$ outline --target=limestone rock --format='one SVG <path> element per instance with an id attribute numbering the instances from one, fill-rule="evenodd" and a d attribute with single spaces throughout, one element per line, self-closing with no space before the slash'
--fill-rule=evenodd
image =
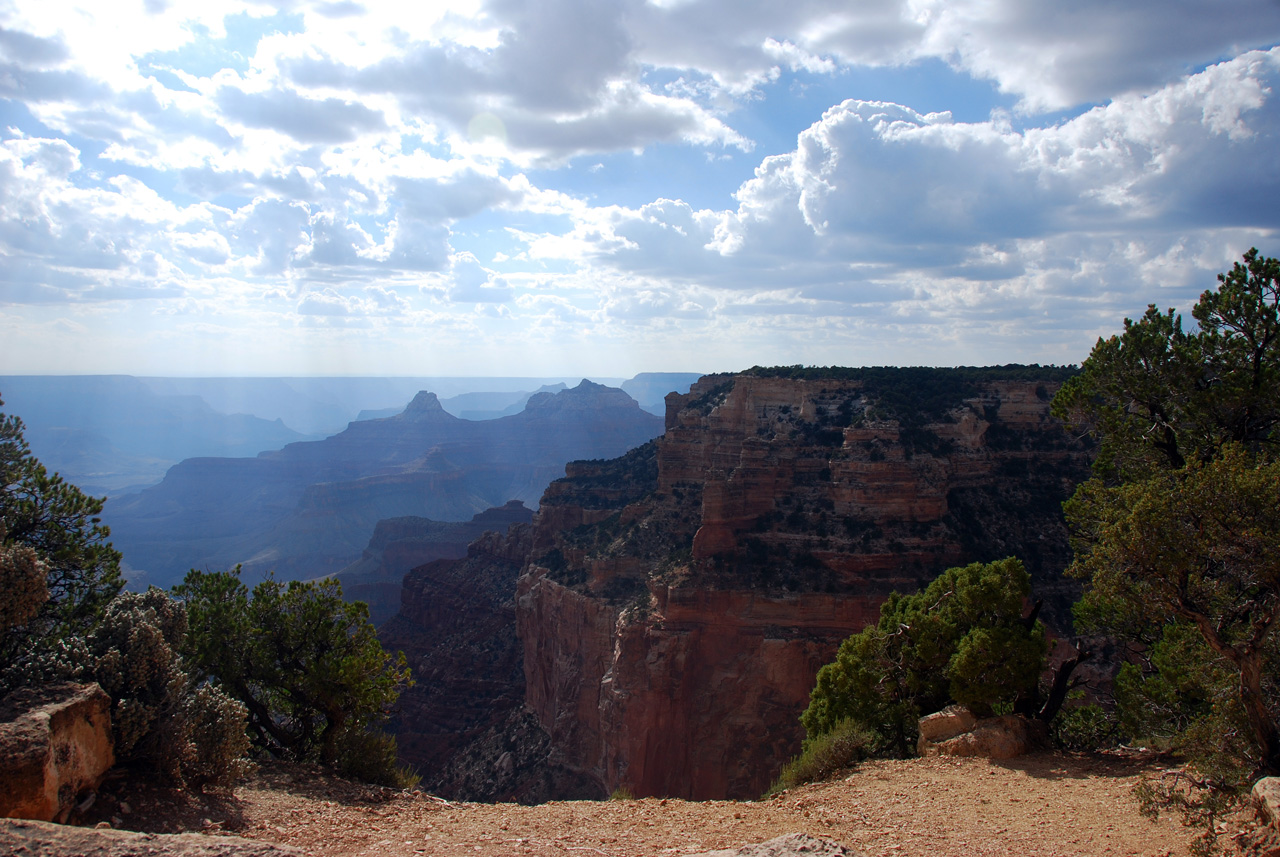
<path id="1" fill-rule="evenodd" d="M 1252 790 L 1252 799 L 1259 816 L 1274 828 L 1280 831 L 1280 777 L 1266 777 L 1257 781 Z"/>
<path id="2" fill-rule="evenodd" d="M 48 821 L 65 820 L 82 792 L 95 789 L 114 761 L 110 724 L 110 698 L 98 685 L 57 682 L 38 687 L 17 689 L 0 701 L 0 816 Z"/>
<path id="3" fill-rule="evenodd" d="M 971 731 L 977 723 L 977 719 L 967 707 L 956 705 L 919 719 L 919 733 L 918 754 L 924 755 L 924 748 L 930 744 L 947 740 Z"/>
<path id="4" fill-rule="evenodd" d="M 1043 746 L 1047 738 L 1047 726 L 1041 722 L 1015 715 L 1004 715 L 977 720 L 969 730 L 930 740 L 925 737 L 924 717 L 921 722 L 921 736 L 917 750 L 920 756 L 934 756 L 938 755 L 983 757 L 997 760 L 1013 758 Z M 941 719 L 928 727 L 941 735 L 960 725 L 964 718 L 953 714 L 950 719 Z"/>
<path id="5" fill-rule="evenodd" d="M 0 819 L 0 854 L 40 855 L 44 857 L 162 857 L 285 857 L 304 854 L 298 849 L 229 836 L 209 836 L 195 833 L 173 834 L 147 834 L 109 829 L 88 829 L 37 821 Z"/>
<path id="6" fill-rule="evenodd" d="M 417 516 L 402 516 L 379 521 L 360 559 L 335 575 L 343 587 L 344 596 L 350 601 L 362 601 L 368 604 L 371 622 L 380 627 L 400 610 L 402 582 L 406 574 L 419 566 L 441 559 L 460 559 L 467 556 L 469 545 L 487 532 L 505 532 L 511 524 L 532 522 L 533 512 L 518 500 L 512 500 L 503 506 L 491 508 L 477 514 L 469 521 L 437 521 Z"/>
<path id="7" fill-rule="evenodd" d="M 802 833 L 790 833 L 762 843 L 746 845 L 736 849 L 722 849 L 693 855 L 689 857 L 860 857 L 859 853 L 851 850 L 830 840 L 821 839 Z"/>

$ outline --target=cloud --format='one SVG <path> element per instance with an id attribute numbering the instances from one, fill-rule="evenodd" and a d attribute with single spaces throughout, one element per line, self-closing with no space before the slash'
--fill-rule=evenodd
<path id="1" fill-rule="evenodd" d="M 699 72 L 730 93 L 749 91 L 772 79 L 772 69 L 781 63 L 797 69 L 821 56 L 844 68 L 855 66 L 903 66 L 922 59 L 941 59 L 973 77 L 992 81 L 1000 90 L 1017 96 L 1023 108 L 1032 112 L 1057 110 L 1157 88 L 1195 68 L 1234 55 L 1249 47 L 1269 47 L 1280 40 L 1280 7 L 1269 0 L 1242 0 L 1225 15 L 1221 5 L 1200 0 L 1175 0 L 1169 3 L 1116 3 L 1100 0 L 1063 4 L 1048 0 L 882 0 L 837 6 L 821 0 L 798 0 L 784 4 L 760 0 L 711 0 L 697 3 L 647 4 L 633 11 L 637 59 L 642 63 Z"/>
<path id="2" fill-rule="evenodd" d="M 336 98 L 314 99 L 303 97 L 295 92 L 277 90 L 253 93 L 225 85 L 218 90 L 214 101 L 226 117 L 249 127 L 279 131 L 302 143 L 349 143 L 367 132 L 384 130 L 387 126 L 382 114 L 363 105 Z"/>
<path id="3" fill-rule="evenodd" d="M 310 207 L 304 203 L 292 203 L 282 199 L 259 199 L 237 211 L 227 224 L 230 244 L 237 256 L 250 260 L 249 267 L 253 273 L 267 275 L 284 273 L 296 257 L 305 252 L 310 240 Z"/>
<path id="4" fill-rule="evenodd" d="M 949 325 L 948 342 L 1020 321 L 990 342 L 1027 350 L 1034 336 L 1064 355 L 1088 333 L 1154 300 L 1185 305 L 1250 245 L 1266 246 L 1280 228 L 1280 164 L 1272 154 L 1280 129 L 1280 49 L 1245 54 L 1143 96 L 1127 96 L 1054 126 L 1019 130 L 1000 117 L 982 123 L 956 123 L 948 115 L 923 115 L 901 105 L 849 100 L 831 108 L 798 138 L 794 151 L 766 158 L 737 192 L 736 210 L 698 210 L 676 199 L 630 208 L 615 206 L 579 211 L 571 232 L 524 235 L 532 258 L 573 260 L 609 297 L 600 305 L 615 322 L 650 323 L 709 308 L 719 318 L 858 318 L 860 324 Z"/>
<path id="5" fill-rule="evenodd" d="M 320 292 L 310 292 L 304 295 L 297 305 L 296 310 L 299 315 L 342 316 L 353 315 L 358 303 L 339 294 L 330 288 Z"/>
<path id="6" fill-rule="evenodd" d="M 67 60 L 70 55 L 65 43 L 58 37 L 45 38 L 20 31 L 4 29 L 0 31 L 0 56 L 26 66 L 42 67 L 58 65 Z"/>
<path id="7" fill-rule="evenodd" d="M 365 297 L 343 294 L 340 290 L 330 287 L 305 293 L 297 303 L 295 311 L 299 316 L 341 319 L 400 316 L 411 311 L 410 304 L 394 290 L 374 285 L 360 289 Z"/>
<path id="8" fill-rule="evenodd" d="M 977 248 L 1071 233 L 1128 234 L 1236 225 L 1259 229 L 1280 228 L 1280 164 L 1270 154 L 1280 133 L 1280 107 L 1269 94 L 1280 87 L 1280 49 L 1243 55 L 1146 96 L 1120 99 L 1060 125 L 1019 131 L 998 119 L 981 123 L 955 123 L 946 115 L 922 115 L 902 105 L 849 100 L 829 109 L 821 120 L 800 134 L 794 152 L 763 159 L 754 176 L 737 191 L 738 208 L 727 212 L 695 211 L 686 204 L 664 200 L 633 210 L 618 209 L 581 226 L 576 234 L 594 257 L 615 259 L 629 270 L 674 276 L 710 270 L 711 254 L 742 258 L 752 268 L 782 258 L 799 267 L 858 263 L 905 268 L 980 265 L 973 258 Z M 739 267 L 721 269 L 736 277 Z"/>
<path id="9" fill-rule="evenodd" d="M 507 281 L 481 265 L 474 255 L 462 251 L 451 258 L 450 284 L 447 290 L 447 298 L 454 302 L 483 303 L 504 303 L 511 299 L 513 292 Z"/>
<path id="10" fill-rule="evenodd" d="M 414 218 L 440 222 L 471 217 L 487 209 L 518 203 L 524 195 L 499 176 L 483 173 L 473 168 L 468 168 L 449 175 L 425 178 L 413 176 L 397 176 L 390 179 L 391 188 L 390 192 L 405 214 Z"/>
<path id="11" fill-rule="evenodd" d="M 544 354 L 557 342 L 616 348 L 662 360 L 703 336 L 701 350 L 812 363 L 804 349 L 925 337 L 921 352 L 975 356 L 1007 347 L 1076 353 L 1092 331 L 1156 297 L 1184 303 L 1250 245 L 1273 246 L 1280 218 L 1277 87 L 1280 8 L 1270 0 L 1239 0 L 1226 15 L 1217 4 L 951 0 L 621 2 L 490 0 L 407 6 L 328 0 L 268 9 L 251 0 L 214 4 L 175 0 L 122 8 L 15 0 L 0 32 L 0 97 L 10 100 L 13 129 L 0 143 L 0 299 L 28 314 L 66 302 L 82 312 L 185 319 L 201 337 L 251 324 L 256 332 L 310 325 L 374 329 L 425 324 L 455 332 L 452 342 L 520 342 L 532 330 Z M 928 104 L 959 98 L 953 114 L 924 112 L 905 92 L 944 77 Z M 885 78 L 902 90 L 876 100 L 862 90 Z M 793 146 L 778 144 L 775 127 L 803 128 Z M 832 104 L 811 100 L 832 91 L 863 96 Z"/>

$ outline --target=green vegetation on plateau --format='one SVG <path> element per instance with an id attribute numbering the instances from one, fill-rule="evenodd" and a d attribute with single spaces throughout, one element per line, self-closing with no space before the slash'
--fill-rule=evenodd
<path id="1" fill-rule="evenodd" d="M 375 729 L 379 719 L 408 678 L 402 657 L 393 661 L 377 644 L 364 604 L 346 604 L 336 584 L 261 584 L 249 600 L 233 574 L 192 573 L 182 593 L 185 603 L 154 587 L 143 593 L 122 592 L 119 557 L 98 517 L 104 504 L 46 470 L 28 449 L 20 418 L 0 413 L 0 590 L 6 594 L 0 609 L 0 696 L 16 688 L 57 680 L 97 681 L 112 699 L 112 726 L 117 762 L 191 785 L 229 785 L 246 771 L 250 725 L 261 748 L 280 755 L 320 761 L 366 779 L 401 784 L 408 779 L 395 765 L 395 742 Z"/>
<path id="2" fill-rule="evenodd" d="M 905 757 L 915 753 L 918 720 L 953 703 L 965 704 L 981 716 L 996 710 L 1039 710 L 1038 680 L 1045 667 L 1047 644 L 1043 626 L 1032 616 L 1024 617 L 1024 602 L 1030 594 L 1030 577 L 1018 560 L 1010 558 L 990 563 L 977 563 L 945 571 L 918 594 L 892 595 L 882 606 L 879 622 L 848 638 L 839 648 L 836 660 L 820 669 L 809 706 L 801 717 L 810 744 L 847 722 L 867 737 L 871 754 Z"/>
<path id="3" fill-rule="evenodd" d="M 1079 374 L 1056 397 L 1053 409 L 1077 429 L 1094 433 L 1101 441 L 1094 477 L 1081 485 L 1065 508 L 1077 558 L 1069 571 L 1085 581 L 1085 594 L 1076 611 L 1080 627 L 1110 634 L 1125 644 L 1126 663 L 1115 685 L 1120 723 L 1130 736 L 1163 745 L 1185 757 L 1193 789 L 1154 782 L 1147 791 L 1150 806 L 1176 806 L 1211 833 L 1215 817 L 1261 775 L 1280 775 L 1280 426 L 1280 262 L 1251 250 L 1192 309 L 1199 329 L 1183 331 L 1181 315 L 1151 306 L 1139 321 L 1126 320 L 1124 333 L 1098 342 Z"/>
<path id="4" fill-rule="evenodd" d="M 364 602 L 346 603 L 337 580 L 283 583 L 269 578 L 250 590 L 240 581 L 238 568 L 231 572 L 190 572 L 174 592 L 185 603 L 190 625 L 183 653 L 200 679 L 212 680 L 247 707 L 249 728 L 255 748 L 274 757 L 321 763 L 363 778 L 395 785 L 409 776 L 397 770 L 395 740 L 377 729 L 410 679 L 403 654 L 392 657 L 379 645 Z"/>
<path id="5" fill-rule="evenodd" d="M 1186 770 L 1173 779 L 1147 781 L 1140 792 L 1149 811 L 1172 807 L 1206 830 L 1202 848 L 1215 846 L 1214 820 L 1239 801 L 1255 778 L 1280 774 L 1280 402 L 1280 262 L 1251 250 L 1192 309 L 1197 329 L 1184 331 L 1180 314 L 1151 307 L 1137 322 L 1126 318 L 1122 334 L 1099 340 L 1077 373 L 1067 370 L 1051 410 L 1074 431 L 1099 441 L 1093 474 L 1064 506 L 1075 558 L 1067 572 L 1083 581 L 1085 593 L 1075 609 L 1078 630 L 1107 636 L 1118 645 L 1123 665 L 1115 681 L 1112 724 L 1097 706 L 1073 709 L 1061 734 L 1122 737 L 1167 748 L 1185 759 Z M 915 718 L 955 700 L 983 710 L 1001 704 L 1017 710 L 1034 691 L 1044 640 L 1018 628 L 1024 586 L 1011 575 L 985 598 L 1002 607 L 983 619 L 956 609 L 966 584 L 952 570 L 917 595 L 891 597 L 878 624 L 845 641 L 835 662 L 822 669 L 804 720 L 810 751 L 839 728 L 851 753 L 910 753 Z M 810 379 L 867 371 L 796 368 L 752 372 Z M 1000 645 L 965 647 L 966 635 L 978 633 Z M 915 397 L 926 404 L 934 395 L 926 390 Z M 1002 662 L 988 661 L 993 651 L 1004 653 Z"/>

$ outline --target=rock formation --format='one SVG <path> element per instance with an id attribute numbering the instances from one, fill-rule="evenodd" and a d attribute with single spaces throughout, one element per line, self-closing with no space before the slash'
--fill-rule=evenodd
<path id="1" fill-rule="evenodd" d="M 723 849 L 691 855 L 688 857 L 860 857 L 859 853 L 830 840 L 817 838 L 803 833 L 791 833 L 760 843 L 743 846 L 737 849 Z"/>
<path id="2" fill-rule="evenodd" d="M 1000 760 L 1020 756 L 1047 745 L 1048 725 L 1042 721 L 1015 715 L 1004 715 L 979 719 L 965 706 L 953 706 L 920 719 L 917 751 L 920 756 L 973 756 Z"/>
<path id="3" fill-rule="evenodd" d="M 1262 777 L 1254 784 L 1251 790 L 1251 801 L 1258 817 L 1263 823 L 1280 832 L 1280 777 Z"/>
<path id="4" fill-rule="evenodd" d="M 442 521 L 464 521 L 487 508 L 517 499 L 533 505 L 549 482 L 562 475 L 568 460 L 615 456 L 661 433 L 662 419 L 645 412 L 623 391 L 584 381 L 575 389 L 532 395 L 521 414 L 479 422 L 458 419 L 444 411 L 434 393 L 422 392 L 395 417 L 351 423 L 347 430 L 321 441 L 295 443 L 254 458 L 205 458 L 184 460 L 169 471 L 162 483 L 136 495 L 110 500 L 104 513 L 116 547 L 122 550 L 132 571 L 131 582 L 167 586 L 178 581 L 190 567 L 222 569 L 242 562 L 247 582 L 273 570 L 281 579 L 312 578 L 338 572 L 359 558 L 379 520 L 412 515 Z"/>
<path id="5" fill-rule="evenodd" d="M 360 559 L 335 575 L 342 584 L 344 596 L 350 601 L 362 601 L 369 605 L 371 622 L 380 626 L 400 609 L 403 578 L 412 568 L 440 559 L 460 559 L 467 555 L 467 546 L 487 532 L 505 532 L 511 524 L 532 522 L 533 512 L 517 499 L 504 505 L 480 512 L 466 522 L 444 522 L 413 516 L 398 517 L 379 521 Z"/>
<path id="6" fill-rule="evenodd" d="M 96 684 L 79 685 L 67 681 L 11 691 L 0 703 L 0 817 L 65 821 L 82 794 L 95 789 L 114 761 L 110 722 L 110 697 Z"/>
<path id="7" fill-rule="evenodd" d="M 400 759 L 423 773 L 425 790 L 451 799 L 535 803 L 555 798 L 604 798 L 597 783 L 548 762 L 549 739 L 524 707 L 523 651 L 515 633 L 515 583 L 530 547 L 529 525 L 515 524 L 506 536 L 488 532 L 469 547 L 465 559 L 433 561 L 414 569 L 404 577 L 400 612 L 378 630 L 386 649 L 405 651 L 417 683 L 403 693 L 390 727 L 397 737 Z"/>
<path id="8" fill-rule="evenodd" d="M 1088 471 L 1090 454 L 1049 416 L 1048 404 L 1065 371 L 1035 367 L 1006 367 L 982 370 L 767 370 L 703 378 L 685 395 L 667 396 L 666 435 L 611 462 L 574 462 L 543 496 L 517 589 L 515 616 L 523 650 L 526 702 L 550 738 L 552 759 L 596 782 L 605 794 L 621 786 L 638 796 L 666 795 L 697 799 L 756 797 L 800 746 L 799 720 L 818 667 L 831 659 L 840 641 L 877 617 L 879 604 L 893 590 L 912 591 L 950 565 L 1017 554 L 1028 566 L 1047 621 L 1063 624 L 1073 592 L 1060 574 L 1069 556 L 1059 505 Z"/>

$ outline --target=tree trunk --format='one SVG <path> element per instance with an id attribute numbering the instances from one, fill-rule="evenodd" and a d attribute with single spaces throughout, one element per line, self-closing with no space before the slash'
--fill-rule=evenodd
<path id="1" fill-rule="evenodd" d="M 1081 663 L 1093 657 L 1093 651 L 1078 647 L 1076 656 L 1065 661 L 1055 670 L 1048 697 L 1036 715 L 1041 720 L 1046 723 L 1050 722 L 1059 711 L 1072 687 L 1071 678 L 1075 668 Z"/>
<path id="2" fill-rule="evenodd" d="M 1240 699 L 1261 754 L 1262 767 L 1267 775 L 1280 775 L 1280 733 L 1268 707 L 1262 688 L 1262 652 L 1256 651 L 1249 657 L 1242 657 L 1238 664 L 1240 669 Z"/>
<path id="3" fill-rule="evenodd" d="M 1210 647 L 1231 662 L 1240 671 L 1239 698 L 1246 715 L 1252 734 L 1260 752 L 1262 770 L 1269 775 L 1280 775 L 1280 730 L 1272 716 L 1262 689 L 1262 669 L 1264 654 L 1261 645 L 1248 645 L 1243 652 L 1231 646 L 1222 640 L 1207 616 L 1183 609 L 1182 613 L 1194 621 Z M 1262 635 L 1265 639 L 1265 628 L 1271 624 L 1270 619 L 1263 628 Z"/>

